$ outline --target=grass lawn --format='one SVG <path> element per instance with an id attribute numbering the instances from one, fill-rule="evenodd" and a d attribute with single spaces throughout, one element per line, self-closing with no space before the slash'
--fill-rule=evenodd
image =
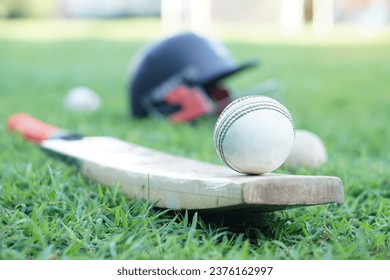
<path id="1" fill-rule="evenodd" d="M 271 77 L 279 81 L 284 104 L 290 109 L 297 128 L 307 129 L 316 133 L 323 139 L 328 150 L 329 161 L 317 169 L 283 167 L 276 172 L 338 176 L 344 181 L 346 204 L 309 207 L 252 216 L 245 219 L 225 216 L 208 216 L 196 213 L 177 213 L 155 209 L 140 201 L 134 201 L 122 195 L 118 187 L 106 188 L 79 175 L 75 166 L 70 166 L 49 157 L 32 144 L 25 143 L 19 136 L 7 134 L 4 121 L 13 113 L 26 112 L 62 127 L 90 135 L 108 135 L 180 155 L 222 164 L 214 149 L 212 135 L 214 120 L 203 121 L 196 125 L 174 125 L 162 120 L 136 120 L 129 118 L 126 92 L 128 63 L 140 47 L 158 36 L 159 25 L 153 20 L 121 21 L 24 21 L 0 22 L 0 259 L 390 259 L 390 179 L 389 175 L 390 153 L 388 146 L 390 139 L 390 30 L 378 38 L 362 39 L 340 26 L 332 37 L 320 38 L 307 34 L 292 38 L 282 38 L 262 30 L 218 30 L 220 35 L 238 60 L 244 60 L 256 57 L 261 58 L 262 66 L 226 81 L 238 93 Z M 67 112 L 62 106 L 62 100 L 68 89 L 81 85 L 88 86 L 99 92 L 103 105 L 99 111 L 91 114 L 78 114 Z"/>

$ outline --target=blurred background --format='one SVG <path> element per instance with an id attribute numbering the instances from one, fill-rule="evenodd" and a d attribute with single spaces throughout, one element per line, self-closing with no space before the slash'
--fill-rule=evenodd
<path id="1" fill-rule="evenodd" d="M 388 118 L 389 67 L 390 63 L 390 0 L 99 0 L 0 0 L 0 119 L 5 119 L 14 112 L 23 111 L 87 134 L 111 134 L 158 148 L 172 147 L 176 150 L 185 147 L 181 154 L 190 154 L 200 147 L 187 147 L 193 134 L 188 128 L 188 139 L 179 134 L 165 134 L 156 142 L 156 133 L 142 128 L 146 126 L 162 126 L 151 122 L 133 122 L 129 117 L 128 89 L 130 68 L 138 53 L 146 45 L 158 38 L 171 35 L 184 30 L 190 30 L 206 35 L 214 36 L 224 42 L 238 62 L 254 58 L 262 61 L 260 66 L 228 79 L 225 84 L 238 96 L 244 95 L 263 81 L 278 81 L 280 101 L 286 105 L 292 114 L 297 127 L 307 129 L 320 134 L 329 148 L 350 152 L 353 158 L 356 154 L 369 153 L 382 157 L 388 129 L 383 121 Z M 70 90 L 82 86 L 95 90 L 102 101 L 97 114 L 74 114 L 64 110 L 63 99 Z M 211 137 L 202 155 L 194 153 L 194 157 L 215 161 Z M 211 125 L 204 129 L 205 136 L 210 137 Z M 338 133 L 342 119 L 346 133 Z M 347 141 L 349 129 L 356 137 Z M 129 121 L 134 130 L 128 131 Z"/>
<path id="2" fill-rule="evenodd" d="M 305 24 L 309 23 L 316 34 L 326 34 L 332 31 L 335 23 L 349 23 L 354 25 L 356 31 L 366 35 L 379 34 L 389 22 L 390 14 L 390 0 L 102 0 L 98 1 L 88 0 L 0 0 L 0 18 L 12 19 L 19 18 L 64 18 L 68 19 L 83 18 L 109 18 L 152 17 L 160 19 L 162 31 L 167 34 L 183 30 L 192 30 L 204 33 L 212 33 L 215 27 L 222 24 L 255 24 L 278 26 L 281 34 L 292 35 L 300 33 Z"/>
<path id="3" fill-rule="evenodd" d="M 338 120 L 348 118 L 351 111 L 360 112 L 362 121 L 373 130 L 373 119 L 381 120 L 388 117 L 377 113 L 381 105 L 387 111 L 385 97 L 390 85 L 386 82 L 388 77 L 390 30 L 390 0 L 99 0 L 0 0 L 0 116 L 5 119 L 10 114 L 16 111 L 25 111 L 45 118 L 49 116 L 63 120 L 63 98 L 72 88 L 80 86 L 90 87 L 100 95 L 101 103 L 98 116 L 66 114 L 68 122 L 63 125 L 82 124 L 81 119 L 93 120 L 104 129 L 103 121 L 110 127 L 114 117 L 120 118 L 125 125 L 129 122 L 128 96 L 129 70 L 134 59 L 143 47 L 157 38 L 171 35 L 184 30 L 190 30 L 206 35 L 214 36 L 226 43 L 238 62 L 259 57 L 261 66 L 226 81 L 229 88 L 241 95 L 263 81 L 276 80 L 284 97 L 281 101 L 289 107 L 297 125 L 330 136 L 338 125 Z M 371 134 L 362 125 L 360 129 L 372 147 Z M 96 133 L 96 127 L 84 125 L 83 129 Z M 133 141 L 143 141 L 143 129 L 136 140 L 131 133 Z M 327 118 L 328 126 L 324 125 L 324 114 Z M 115 134 L 127 130 L 122 127 Z M 26 95 L 30 98 L 31 102 L 25 102 Z M 350 120 L 357 120 L 356 113 Z M 303 104 L 314 104 L 304 108 Z M 351 123 L 350 129 L 358 125 Z M 366 105 L 363 115 L 362 104 Z"/>

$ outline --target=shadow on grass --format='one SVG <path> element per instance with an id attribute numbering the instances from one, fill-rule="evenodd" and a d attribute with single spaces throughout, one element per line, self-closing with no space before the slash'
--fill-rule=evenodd
<path id="1" fill-rule="evenodd" d="M 252 244 L 257 244 L 259 239 L 266 240 L 272 240 L 280 238 L 282 230 L 290 219 L 284 217 L 283 213 L 279 212 L 268 212 L 264 213 L 253 211 L 239 211 L 235 212 L 213 213 L 190 211 L 179 211 L 168 210 L 165 214 L 171 217 L 177 216 L 181 219 L 189 219 L 189 225 L 195 219 L 201 229 L 219 232 L 224 231 L 227 235 L 236 236 L 241 236 Z"/>

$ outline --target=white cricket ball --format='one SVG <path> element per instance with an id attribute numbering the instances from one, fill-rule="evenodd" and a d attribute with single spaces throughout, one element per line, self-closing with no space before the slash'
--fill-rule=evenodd
<path id="1" fill-rule="evenodd" d="M 247 96 L 238 99 L 229 104 L 221 114 L 216 123 L 214 131 L 214 142 L 216 150 L 220 158 L 232 169 L 245 174 L 262 174 L 273 171 L 282 165 L 290 153 L 294 142 L 295 134 L 295 130 L 292 118 L 287 108 L 274 99 L 263 96 Z"/>
<path id="2" fill-rule="evenodd" d="M 305 166 L 314 168 L 319 166 L 327 161 L 327 152 L 325 146 L 320 137 L 313 133 L 305 130 L 296 130 L 296 138 L 291 152 L 285 163 L 290 165 L 299 166 Z"/>
<path id="3" fill-rule="evenodd" d="M 75 87 L 68 92 L 63 100 L 63 104 L 65 108 L 71 111 L 88 112 L 93 112 L 97 110 L 100 106 L 100 98 L 95 91 L 87 87 Z"/>

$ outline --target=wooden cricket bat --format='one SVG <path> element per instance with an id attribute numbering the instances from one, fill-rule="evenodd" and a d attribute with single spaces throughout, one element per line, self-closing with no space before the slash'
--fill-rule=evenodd
<path id="1" fill-rule="evenodd" d="M 24 138 L 39 145 L 42 149 L 54 154 L 76 161 L 79 165 L 82 173 L 89 178 L 104 185 L 109 186 L 119 184 L 124 193 L 130 197 L 137 200 L 144 199 L 157 207 L 181 210 L 227 211 L 240 209 L 267 212 L 297 207 L 333 203 L 343 204 L 344 196 L 342 183 L 339 177 L 286 175 L 269 173 L 264 175 L 256 176 L 243 175 L 232 170 L 225 166 L 208 163 L 177 156 L 147 148 L 110 137 L 84 137 L 63 130 L 38 120 L 26 114 L 17 114 L 10 117 L 7 123 L 9 130 L 20 132 Z"/>

